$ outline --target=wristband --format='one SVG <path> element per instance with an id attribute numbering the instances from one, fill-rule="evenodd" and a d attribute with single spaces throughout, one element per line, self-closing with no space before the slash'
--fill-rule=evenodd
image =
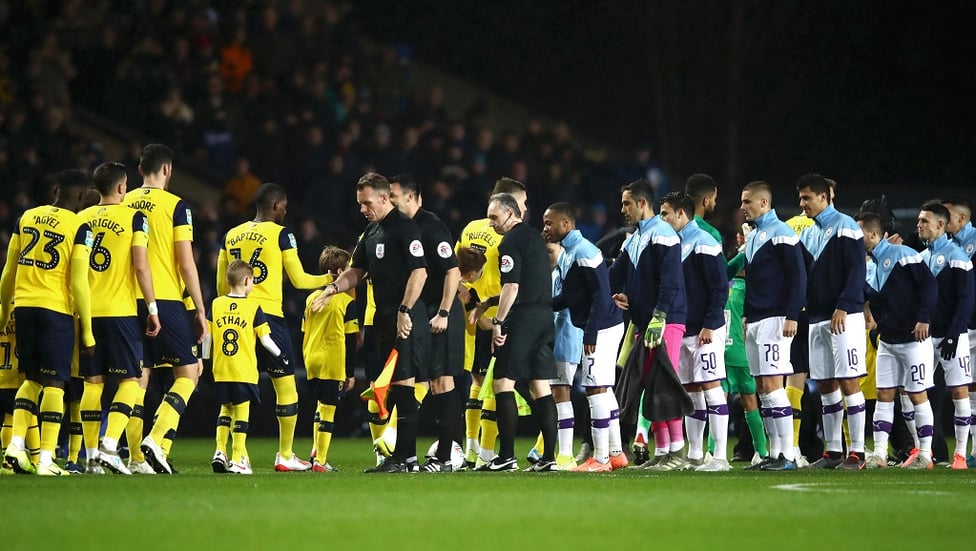
<path id="1" fill-rule="evenodd" d="M 156 302 L 152 302 L 147 304 L 147 308 L 149 316 L 150 315 L 157 315 L 158 317 L 159 312 L 157 303 Z"/>

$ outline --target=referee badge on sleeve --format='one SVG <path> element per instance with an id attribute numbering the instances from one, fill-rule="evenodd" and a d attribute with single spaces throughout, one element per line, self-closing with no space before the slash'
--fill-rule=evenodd
<path id="1" fill-rule="evenodd" d="M 422 243 L 418 240 L 412 240 L 409 245 L 409 251 L 411 255 L 418 258 L 423 256 L 424 252 Z"/>
<path id="2" fill-rule="evenodd" d="M 500 260 L 500 272 L 505 273 L 509 273 L 514 267 L 514 261 L 512 257 L 508 255 L 504 255 Z"/>
<path id="3" fill-rule="evenodd" d="M 438 256 L 444 259 L 446 259 L 450 257 L 453 250 L 448 242 L 442 242 L 438 245 L 437 250 Z"/>

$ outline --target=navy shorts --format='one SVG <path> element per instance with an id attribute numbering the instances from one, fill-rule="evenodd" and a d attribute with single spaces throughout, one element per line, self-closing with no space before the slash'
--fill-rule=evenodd
<path id="1" fill-rule="evenodd" d="M 448 320 L 448 327 L 446 331 L 437 334 L 431 333 L 430 339 L 431 345 L 429 378 L 434 379 L 444 376 L 459 376 L 463 371 L 465 347 L 465 316 L 463 307 L 458 299 L 451 308 Z M 428 308 L 428 319 L 433 318 L 439 309 L 439 304 Z"/>
<path id="2" fill-rule="evenodd" d="M 412 329 L 408 339 L 397 339 L 396 332 L 397 310 L 382 311 L 377 310 L 374 316 L 374 328 L 376 332 L 377 348 L 384 364 L 392 349 L 396 347 L 399 355 L 392 379 L 394 382 L 412 378 L 422 381 L 429 380 L 430 331 L 426 308 L 419 300 L 411 311 Z"/>
<path id="3" fill-rule="evenodd" d="M 81 377 L 72 377 L 65 389 L 65 398 L 68 403 L 80 402 L 84 392 L 84 379 Z"/>
<path id="4" fill-rule="evenodd" d="M 38 307 L 19 307 L 14 308 L 17 339 L 17 352 L 20 370 L 30 378 L 36 380 L 42 377 L 66 382 L 70 379 L 73 356 L 75 348 L 75 325 L 73 316 Z"/>
<path id="5" fill-rule="evenodd" d="M 343 388 L 346 381 L 341 381 L 329 379 L 312 379 L 308 381 L 317 401 L 324 404 L 337 405 L 343 394 Z"/>
<path id="6" fill-rule="evenodd" d="M 507 317 L 503 329 L 507 334 L 506 345 L 496 349 L 496 360 L 493 374 L 495 379 L 506 378 L 514 380 L 535 380 L 552 379 L 557 377 L 553 352 L 554 332 L 551 308 L 528 306 L 513 309 Z"/>
<path id="7" fill-rule="evenodd" d="M 286 320 L 282 317 L 266 315 L 271 334 L 272 340 L 289 360 L 289 364 L 284 366 L 278 358 L 273 357 L 259 342 L 255 345 L 259 369 L 265 369 L 271 377 L 275 378 L 294 374 L 296 358 L 292 341 Z"/>
<path id="8" fill-rule="evenodd" d="M 157 300 L 160 321 L 162 328 L 155 338 L 145 337 L 145 320 L 148 315 L 148 311 L 144 300 L 140 299 L 138 303 L 138 315 L 140 335 L 142 335 L 144 365 L 152 367 L 161 366 L 172 366 L 176 367 L 197 364 L 196 354 L 197 342 L 193 329 L 191 319 L 183 302 L 174 300 Z"/>
<path id="9" fill-rule="evenodd" d="M 84 354 L 80 354 L 80 375 L 84 377 L 112 375 L 121 378 L 139 378 L 142 373 L 143 349 L 142 335 L 138 318 L 133 316 L 130 317 L 100 317 L 92 319 L 92 327 L 96 342 L 94 354 L 90 356 Z"/>
<path id="10" fill-rule="evenodd" d="M 4 414 L 12 414 L 14 407 L 15 397 L 19 389 L 15 388 L 9 389 L 0 389 L 0 417 Z"/>
<path id="11" fill-rule="evenodd" d="M 260 394 L 258 385 L 254 384 L 234 382 L 215 382 L 214 388 L 215 396 L 219 404 L 238 404 L 249 401 L 257 403 L 260 403 Z"/>

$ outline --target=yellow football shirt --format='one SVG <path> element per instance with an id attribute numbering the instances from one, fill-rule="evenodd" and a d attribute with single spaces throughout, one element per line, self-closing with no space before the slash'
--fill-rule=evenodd
<path id="1" fill-rule="evenodd" d="M 265 315 L 257 301 L 247 297 L 221 296 L 213 300 L 210 312 L 210 329 L 213 336 L 213 373 L 215 382 L 228 382 L 257 384 L 258 380 L 256 349 L 258 340 L 271 332 Z"/>
<path id="2" fill-rule="evenodd" d="M 473 220 L 465 226 L 455 247 L 455 253 L 462 247 L 469 247 L 483 253 L 487 259 L 481 276 L 476 282 L 464 284 L 477 293 L 479 300 L 483 300 L 500 295 L 501 287 L 498 259 L 498 246 L 502 239 L 501 235 L 496 232 L 490 227 L 488 218 Z M 476 325 L 466 325 L 464 368 L 469 371 L 473 364 L 475 343 Z M 497 311 L 497 306 L 486 309 L 484 316 L 493 317 Z"/>
<path id="3" fill-rule="evenodd" d="M 69 315 L 73 314 L 70 275 L 70 263 L 76 247 L 85 247 L 84 254 L 89 256 L 93 237 L 89 227 L 81 217 L 72 211 L 52 206 L 43 206 L 27 210 L 21 217 L 14 230 L 15 236 L 19 241 L 19 255 L 16 261 L 16 280 L 13 300 L 18 307 L 38 307 Z M 8 259 L 9 266 L 13 259 Z"/>
<path id="4" fill-rule="evenodd" d="M 287 264 L 301 266 L 295 237 L 287 228 L 270 221 L 256 222 L 252 221 L 241 224 L 227 232 L 218 259 L 218 275 L 226 272 L 219 267 L 225 267 L 233 259 L 242 260 L 249 263 L 254 271 L 254 288 L 249 296 L 260 304 L 266 314 L 278 317 L 283 317 L 282 301 L 283 277 Z M 332 280 L 330 275 L 307 276 L 311 279 L 305 282 L 294 282 L 298 288 L 322 286 L 326 285 Z M 224 288 L 227 282 L 217 281 L 218 289 Z"/>
<path id="5" fill-rule="evenodd" d="M 89 282 L 92 295 L 95 299 L 92 305 L 92 317 L 129 317 L 137 315 L 136 297 L 139 290 L 134 271 L 132 259 L 132 247 L 148 247 L 149 226 L 145 215 L 124 205 L 95 205 L 79 213 L 88 223 L 94 235 L 90 261 Z"/>
<path id="6" fill-rule="evenodd" d="M 163 189 L 149 188 L 139 188 L 128 192 L 122 202 L 129 207 L 138 210 L 148 219 L 149 231 L 148 257 L 157 300 L 182 301 L 184 286 L 175 254 L 175 245 L 178 241 L 193 241 L 192 214 L 187 203 L 179 197 Z M 136 287 L 137 296 L 141 298 L 141 291 Z"/>
<path id="7" fill-rule="evenodd" d="M 15 389 L 19 388 L 25 377 L 18 369 L 18 364 L 16 352 L 16 338 L 14 314 L 12 314 L 8 325 L 4 328 L 0 329 L 0 389 Z"/>
<path id="8" fill-rule="evenodd" d="M 346 380 L 346 335 L 359 333 L 358 314 L 356 304 L 352 296 L 346 292 L 333 295 L 322 311 L 314 313 L 311 309 L 311 303 L 322 291 L 315 291 L 307 297 L 302 323 L 303 341 L 303 351 L 308 379 Z"/>

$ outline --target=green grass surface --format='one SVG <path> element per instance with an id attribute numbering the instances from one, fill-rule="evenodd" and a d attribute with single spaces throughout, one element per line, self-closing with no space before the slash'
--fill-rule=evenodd
<path id="1" fill-rule="evenodd" d="M 256 472 L 254 476 L 215 475 L 208 466 L 213 444 L 208 440 L 178 440 L 173 457 L 179 476 L 74 476 L 63 480 L 11 475 L 0 478 L 0 549 L 510 549 L 519 547 L 537 549 L 658 549 L 666 543 L 677 549 L 838 549 L 958 548 L 976 515 L 976 470 L 955 473 L 945 468 L 924 472 L 891 469 L 853 473 L 808 471 L 781 474 L 744 472 L 740 463 L 732 473 L 655 473 L 627 469 L 606 474 L 528 473 L 361 474 L 373 461 L 367 440 L 335 440 L 329 460 L 341 473 L 275 473 L 271 469 L 277 441 L 253 438 L 247 443 Z M 309 439 L 298 439 L 295 449 L 307 453 Z M 526 451 L 532 442 L 520 441 L 516 449 Z"/>

